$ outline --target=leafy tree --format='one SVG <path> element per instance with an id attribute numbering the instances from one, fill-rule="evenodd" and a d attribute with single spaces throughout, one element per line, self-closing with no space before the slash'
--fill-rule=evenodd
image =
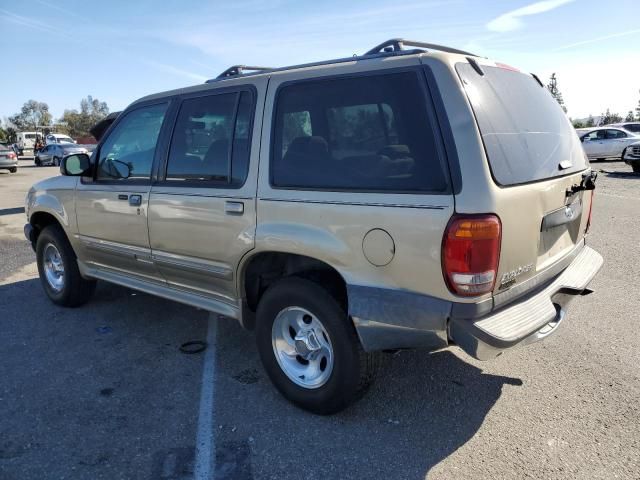
<path id="1" fill-rule="evenodd" d="M 621 122 L 623 117 L 616 113 L 612 113 L 608 107 L 606 111 L 606 112 L 602 114 L 602 118 L 600 124 L 601 125 L 608 125 L 614 123 Z"/>
<path id="2" fill-rule="evenodd" d="M 638 105 L 635 110 L 636 114 L 636 118 L 639 122 L 640 120 L 640 99 L 638 102 Z M 639 91 L 640 93 L 640 90 Z"/>
<path id="3" fill-rule="evenodd" d="M 97 123 L 109 114 L 109 109 L 106 102 L 101 102 L 90 95 L 80 101 L 80 112 L 74 109 L 70 110 L 65 110 L 63 115 L 60 120 L 65 126 L 67 133 L 73 137 L 81 136 L 90 136 L 90 129 Z"/>
<path id="4" fill-rule="evenodd" d="M 593 116 L 590 114 L 585 124 L 585 127 L 588 128 L 593 127 L 595 126 L 595 122 Z"/>
<path id="5" fill-rule="evenodd" d="M 52 120 L 52 116 L 49 111 L 49 107 L 46 103 L 33 100 L 28 100 L 23 106 L 20 113 L 18 113 L 9 118 L 9 120 L 19 131 L 24 130 L 35 130 L 36 126 L 50 125 Z"/>
<path id="6" fill-rule="evenodd" d="M 574 120 L 572 123 L 574 127 L 574 128 L 578 129 L 579 128 L 585 128 L 586 126 L 586 124 L 579 120 Z"/>
<path id="7" fill-rule="evenodd" d="M 556 100 L 562 108 L 565 113 L 568 111 L 564 103 L 562 95 L 558 88 L 556 74 L 552 73 L 549 83 L 547 87 L 551 94 Z"/>
<path id="8" fill-rule="evenodd" d="M 635 120 L 635 115 L 634 117 L 633 111 L 630 110 L 624 120 L 624 121 L 629 122 L 631 122 Z"/>

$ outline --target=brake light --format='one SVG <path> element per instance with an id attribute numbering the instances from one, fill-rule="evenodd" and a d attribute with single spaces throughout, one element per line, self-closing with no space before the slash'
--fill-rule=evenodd
<path id="1" fill-rule="evenodd" d="M 585 235 L 589 230 L 591 225 L 592 219 L 592 215 L 594 198 L 595 190 L 591 190 L 591 199 L 589 209 L 587 222 L 585 230 Z"/>
<path id="2" fill-rule="evenodd" d="M 442 253 L 442 263 L 443 273 L 449 289 L 456 294 L 466 296 L 480 295 L 492 291 L 494 287 L 498 268 L 501 242 L 501 224 L 497 215 L 483 215 L 455 216 L 450 220 L 443 238 Z"/>
<path id="3" fill-rule="evenodd" d="M 14 152 L 10 152 L 8 155 L 9 160 L 10 159 L 14 159 L 16 158 L 16 154 Z"/>

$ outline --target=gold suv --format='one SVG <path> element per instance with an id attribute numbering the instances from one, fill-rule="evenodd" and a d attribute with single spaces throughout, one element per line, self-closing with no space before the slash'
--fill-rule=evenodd
<path id="1" fill-rule="evenodd" d="M 284 396 L 303 408 L 323 414 L 339 411 L 361 395 L 377 373 L 379 351 L 413 348 L 436 350 L 455 344 L 477 359 L 491 359 L 509 348 L 537 341 L 553 333 L 564 319 L 568 301 L 591 291 L 586 287 L 602 265 L 602 256 L 584 244 L 590 223 L 595 177 L 569 120 L 535 75 L 449 47 L 393 39 L 360 56 L 275 69 L 235 66 L 205 84 L 147 96 L 96 127 L 100 142 L 93 155 L 75 154 L 63 158 L 60 176 L 35 184 L 27 196 L 25 234 L 34 247 L 43 288 L 54 303 L 75 307 L 88 299 L 99 279 L 229 316 L 256 333 L 257 346 L 267 374 Z"/>

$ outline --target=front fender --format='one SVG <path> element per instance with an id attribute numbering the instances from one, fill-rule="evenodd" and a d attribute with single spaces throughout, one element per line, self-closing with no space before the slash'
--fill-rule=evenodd
<path id="1" fill-rule="evenodd" d="M 34 185 L 29 192 L 26 200 L 25 211 L 30 223 L 37 223 L 38 216 L 44 214 L 51 215 L 62 226 L 71 242 L 73 234 L 77 233 L 77 228 L 75 210 L 75 188 L 78 178 L 60 176 L 47 179 Z"/>

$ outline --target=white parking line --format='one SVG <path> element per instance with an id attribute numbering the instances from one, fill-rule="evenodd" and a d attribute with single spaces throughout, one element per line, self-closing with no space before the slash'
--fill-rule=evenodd
<path id="1" fill-rule="evenodd" d="M 216 456 L 215 437 L 215 368 L 218 321 L 216 314 L 210 313 L 208 321 L 207 341 L 208 345 L 205 352 L 202 379 L 195 457 L 194 480 L 211 480 L 215 474 L 215 460 Z"/>

